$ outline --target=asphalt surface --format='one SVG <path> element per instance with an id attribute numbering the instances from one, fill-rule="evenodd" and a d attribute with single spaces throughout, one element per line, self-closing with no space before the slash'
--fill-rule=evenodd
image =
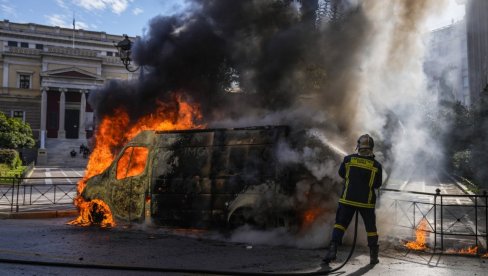
<path id="1" fill-rule="evenodd" d="M 39 211 L 14 212 L 2 218 L 24 218 L 20 219 L 0 219 L 0 259 L 6 259 L 50 263 L 55 263 L 162 268 L 175 268 L 265 273 L 288 273 L 325 271 L 340 264 L 346 257 L 350 248 L 346 245 L 340 248 L 337 261 L 327 266 L 320 262 L 326 249 L 316 245 L 298 245 L 288 241 L 280 240 L 276 233 L 255 231 L 243 239 L 235 235 L 223 234 L 216 231 L 204 231 L 121 224 L 112 229 L 102 229 L 95 227 L 76 227 L 65 224 L 77 214 L 72 206 L 65 205 Z M 375 266 L 369 266 L 369 251 L 365 246 L 364 230 L 360 224 L 358 246 L 350 262 L 336 274 L 347 275 L 450 275 L 488 275 L 486 258 L 467 256 L 434 254 L 407 250 L 401 245 L 405 238 L 411 238 L 413 234 L 411 230 L 406 232 L 406 236 L 392 236 L 389 227 L 383 221 L 392 219 L 387 215 L 382 215 L 383 210 L 389 210 L 388 206 L 382 205 L 378 211 L 378 227 L 380 234 L 380 263 Z M 4 263 L 0 262 L 0 275 L 161 275 L 161 273 L 142 271 L 114 270 L 51 266 Z M 426 180 L 417 180 L 413 179 L 409 182 L 399 182 L 389 187 L 426 192 L 431 192 L 438 188 L 444 193 L 454 194 L 467 192 L 447 179 L 434 178 Z M 31 177 L 80 177 L 83 173 L 83 169 L 38 168 Z M 350 243 L 352 226 L 346 235 L 345 242 Z M 164 275 L 190 275 L 185 273 L 164 273 Z"/>
<path id="2" fill-rule="evenodd" d="M 310 272 L 330 269 L 321 263 L 321 258 L 325 252 L 325 248 L 308 249 L 282 245 L 270 245 L 265 242 L 257 243 L 246 243 L 234 242 L 232 237 L 215 231 L 203 231 L 154 227 L 143 228 L 139 225 L 121 225 L 112 229 L 102 229 L 95 227 L 81 227 L 66 225 L 68 218 L 51 219 L 2 220 L 0 230 L 0 259 L 13 259 L 30 261 L 81 264 L 96 264 L 161 268 L 176 268 L 266 273 Z M 471 257 L 440 255 L 408 251 L 394 244 L 381 242 L 380 263 L 375 266 L 370 266 L 367 248 L 360 246 L 348 264 L 336 274 L 349 275 L 486 275 L 487 259 Z M 159 273 L 130 271 L 32 265 L 0 263 L 0 275 L 155 275 Z M 340 249 L 338 259 L 331 267 L 337 266 L 346 258 L 349 248 L 345 246 Z M 190 275 L 182 273 L 173 275 Z"/>

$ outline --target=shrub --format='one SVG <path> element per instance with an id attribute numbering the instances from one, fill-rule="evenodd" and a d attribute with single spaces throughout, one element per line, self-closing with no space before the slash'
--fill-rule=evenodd
<path id="1" fill-rule="evenodd" d="M 7 164 L 10 168 L 15 169 L 22 165 L 22 162 L 20 158 L 19 154 L 16 150 L 10 149 L 0 149 L 0 163 Z"/>
<path id="2" fill-rule="evenodd" d="M 0 112 L 0 148 L 6 148 L 10 149 L 17 148 L 31 148 L 35 145 L 35 141 L 32 134 L 32 130 L 29 124 L 25 123 L 21 120 L 17 118 L 11 118 L 7 117 L 4 113 Z"/>
<path id="3" fill-rule="evenodd" d="M 471 161 L 472 156 L 471 155 L 471 151 L 469 150 L 465 150 L 461 151 L 455 152 L 452 158 L 452 163 L 454 168 L 457 173 L 464 177 L 468 178 L 472 178 L 473 174 L 473 171 L 471 167 L 472 162 Z"/>

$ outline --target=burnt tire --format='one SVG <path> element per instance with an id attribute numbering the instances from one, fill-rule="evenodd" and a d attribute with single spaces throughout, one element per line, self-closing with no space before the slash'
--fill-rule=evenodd
<path id="1" fill-rule="evenodd" d="M 95 225 L 100 225 L 105 218 L 105 214 L 102 207 L 97 204 L 98 203 L 92 203 L 90 209 L 90 221 Z"/>
<path id="2" fill-rule="evenodd" d="M 252 208 L 239 208 L 232 214 L 228 222 L 228 227 L 231 231 L 239 227 L 247 224 L 253 226 L 257 225 L 256 224 L 255 220 L 253 218 L 253 212 Z"/>

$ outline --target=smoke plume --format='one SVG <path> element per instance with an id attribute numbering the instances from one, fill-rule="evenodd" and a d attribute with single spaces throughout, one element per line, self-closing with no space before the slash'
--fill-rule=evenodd
<path id="1" fill-rule="evenodd" d="M 349 152 L 354 151 L 356 138 L 363 133 L 370 133 L 376 140 L 378 154 L 388 171 L 397 172 L 395 177 L 407 177 L 418 160 L 437 158 L 437 148 L 422 120 L 425 113 L 434 107 L 426 87 L 422 69 L 423 47 L 420 35 L 425 30 L 422 23 L 426 16 L 443 0 L 403 0 L 381 1 L 372 0 L 324 1 L 303 0 L 215 1 L 193 0 L 185 12 L 172 16 L 159 16 L 150 20 L 148 34 L 135 42 L 132 56 L 136 63 L 144 66 L 144 72 L 137 81 L 113 81 L 91 95 L 89 100 L 99 118 L 112 114 L 119 107 L 125 107 L 133 120 L 155 109 L 157 100 L 178 107 L 171 94 L 182 91 L 188 98 L 201 106 L 204 120 L 211 127 L 223 126 L 230 127 L 275 124 L 290 125 L 294 134 L 314 128 L 316 134 L 293 145 L 282 144 L 278 157 L 284 162 L 302 164 L 316 178 L 308 183 L 297 182 L 297 190 L 304 194 L 317 193 L 304 206 L 311 207 L 311 201 L 324 212 L 300 239 L 303 246 L 315 247 L 324 245 L 329 237 L 325 234 L 324 223 L 332 221 L 340 182 L 337 175 L 339 153 L 333 150 L 326 155 L 320 153 L 320 147 L 333 145 Z M 317 18 L 319 8 L 328 9 L 326 3 L 335 3 L 335 16 Z M 292 202 L 302 202 L 298 193 Z"/>

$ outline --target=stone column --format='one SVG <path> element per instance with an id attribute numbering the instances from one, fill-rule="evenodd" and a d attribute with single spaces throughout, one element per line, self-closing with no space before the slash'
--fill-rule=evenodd
<path id="1" fill-rule="evenodd" d="M 63 88 L 61 88 L 60 91 L 61 92 L 59 106 L 59 123 L 58 138 L 62 139 L 66 138 L 65 125 L 65 92 L 67 92 L 67 89 Z"/>
<path id="2" fill-rule="evenodd" d="M 41 149 L 45 149 L 46 129 L 47 108 L 47 91 L 50 89 L 47 87 L 42 87 L 41 107 L 41 111 L 40 134 L 40 147 Z"/>
<path id="3" fill-rule="evenodd" d="M 3 62 L 3 85 L 4 89 L 7 89 L 9 86 L 9 64 L 5 59 Z"/>
<path id="4" fill-rule="evenodd" d="M 85 119 L 86 101 L 86 90 L 80 90 L 81 94 L 80 108 L 79 119 L 79 134 L 78 139 L 86 139 L 85 123 Z"/>

